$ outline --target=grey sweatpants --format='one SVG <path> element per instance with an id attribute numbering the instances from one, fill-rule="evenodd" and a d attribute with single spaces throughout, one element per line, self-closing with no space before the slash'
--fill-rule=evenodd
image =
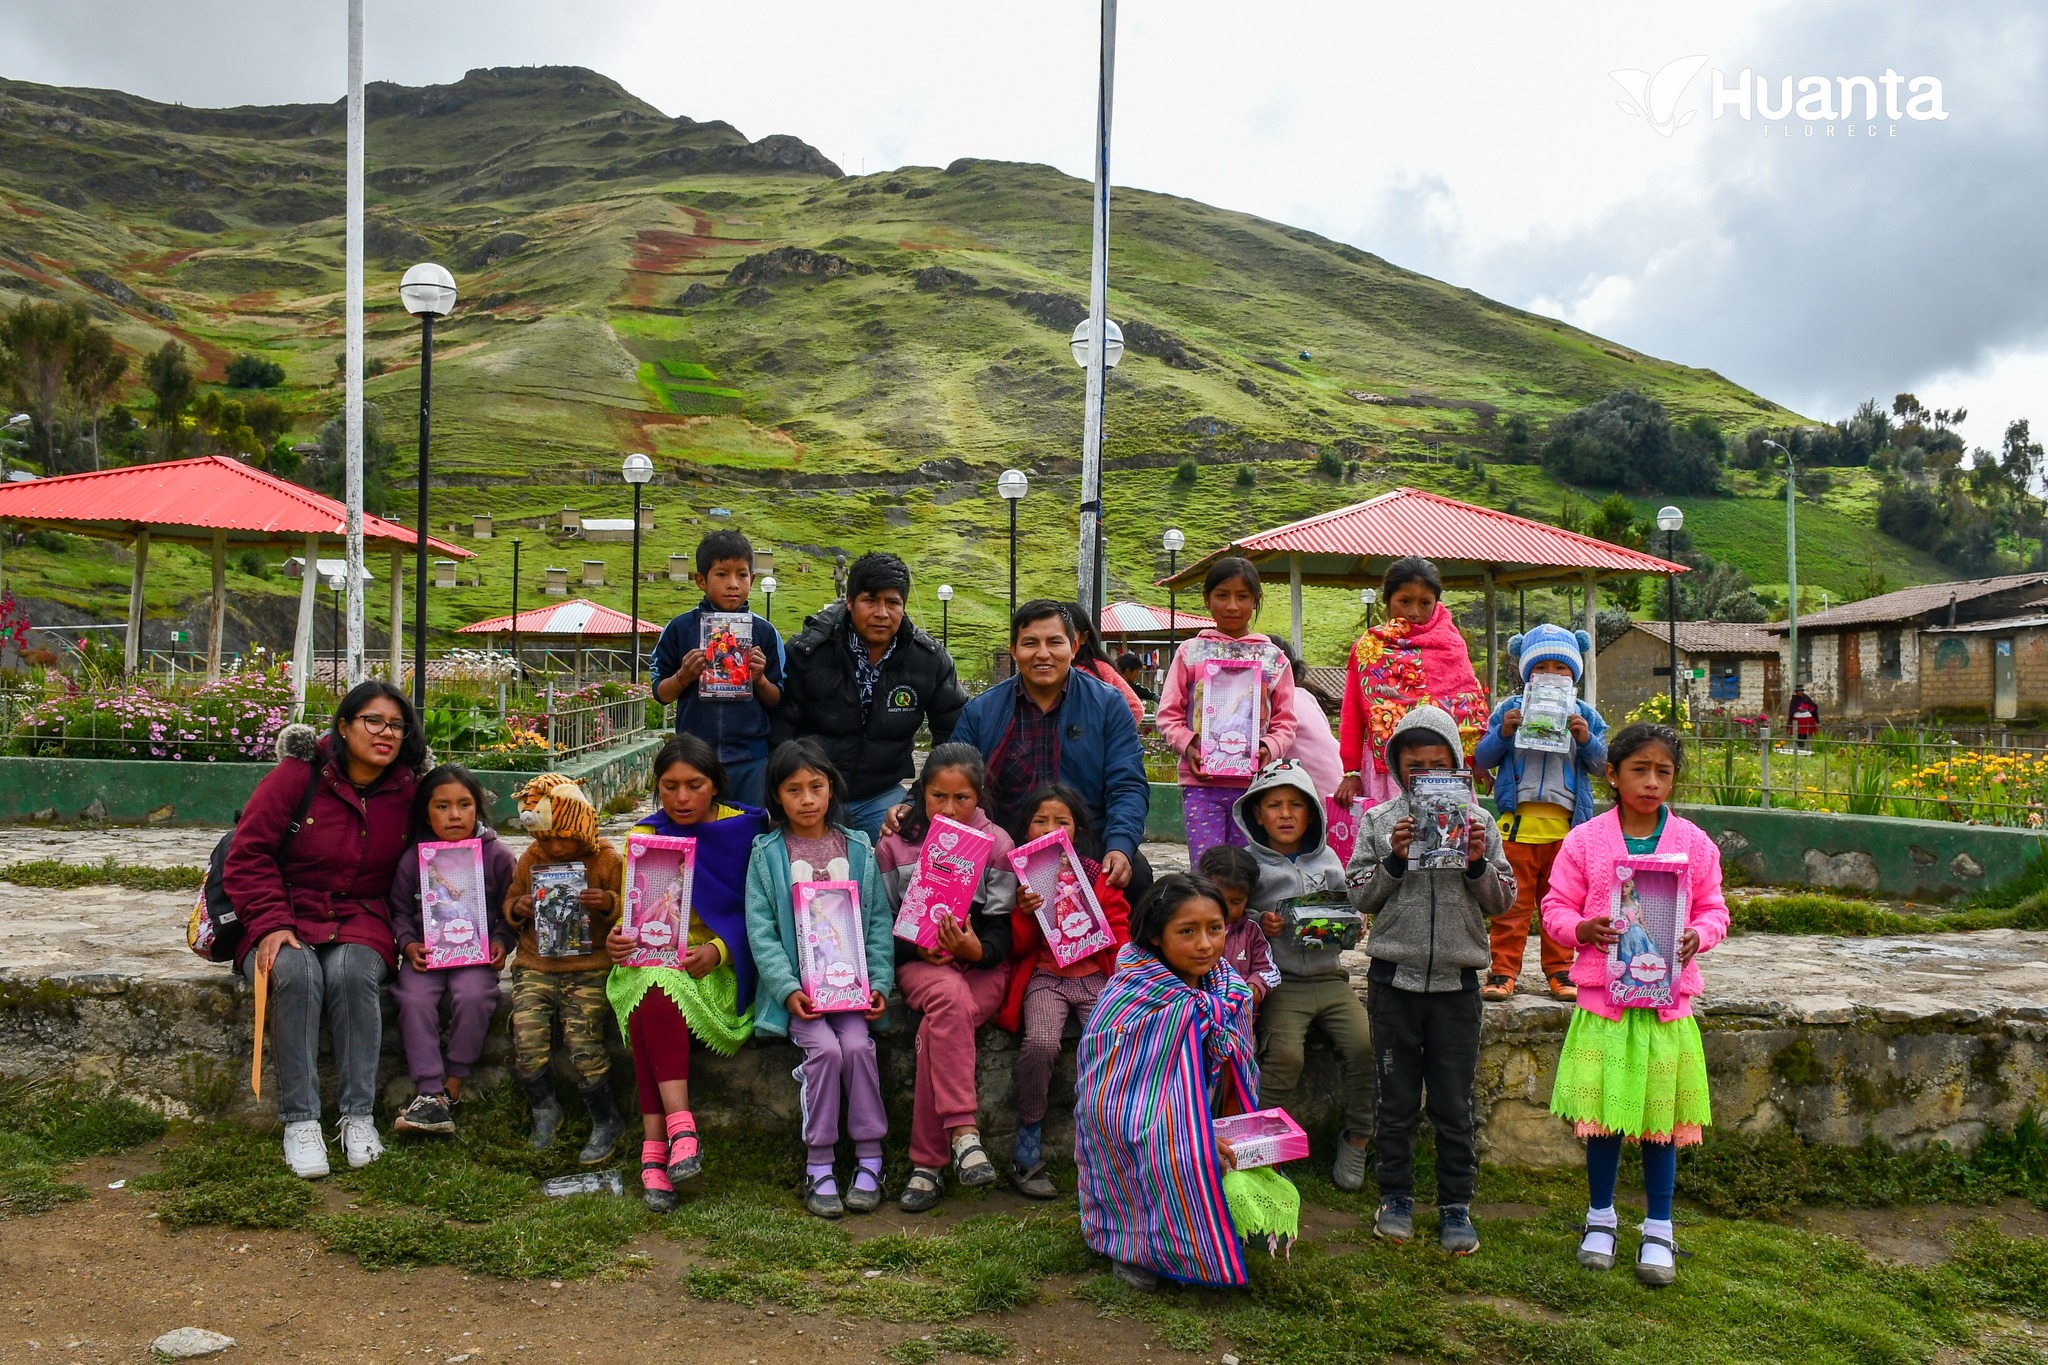
<path id="1" fill-rule="evenodd" d="M 337 1105 L 341 1116 L 370 1118 L 373 1112 L 382 1023 L 380 993 L 387 963 L 374 949 L 358 944 L 332 944 L 280 950 L 270 975 L 266 1026 L 280 1122 L 319 1121 L 321 1114 L 318 1068 L 320 1024 L 325 1015 L 338 1077 Z M 242 973 L 253 985 L 256 953 L 252 948 L 242 962 Z"/>

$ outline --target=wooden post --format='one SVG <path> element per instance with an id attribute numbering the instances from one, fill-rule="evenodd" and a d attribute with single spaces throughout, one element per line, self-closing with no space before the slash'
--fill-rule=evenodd
<path id="1" fill-rule="evenodd" d="M 1593 641 L 1593 648 L 1588 651 L 1584 661 L 1584 699 L 1597 709 L 1598 703 L 1597 664 L 1598 642 L 1597 600 L 1596 579 L 1593 571 L 1587 570 L 1583 576 L 1585 596 L 1584 609 L 1584 628 Z"/>
<path id="2" fill-rule="evenodd" d="M 207 681 L 211 683 L 219 681 L 224 621 L 226 548 L 226 530 L 216 530 L 213 535 L 212 554 L 212 592 L 210 606 L 208 650 Z"/>
<path id="3" fill-rule="evenodd" d="M 147 526 L 139 527 L 133 541 L 133 565 L 125 644 L 124 671 L 129 674 L 135 673 L 139 665 L 141 635 L 144 622 L 145 605 L 144 592 L 145 571 L 151 532 Z"/>
<path id="4" fill-rule="evenodd" d="M 1487 671 L 1483 680 L 1489 707 L 1495 702 L 1498 685 L 1498 621 L 1494 570 L 1490 566 L 1483 571 L 1485 636 L 1486 640 Z"/>
<path id="5" fill-rule="evenodd" d="M 312 665 L 314 618 L 319 571 L 318 566 L 319 535 L 313 534 L 307 537 L 304 553 L 299 610 L 296 628 L 292 671 L 294 718 L 303 720 L 305 711 L 306 686 Z"/>
<path id="6" fill-rule="evenodd" d="M 1289 560 L 1290 613 L 1291 642 L 1296 655 L 1300 655 L 1303 647 L 1303 604 L 1300 555 L 1290 553 Z"/>
<path id="7" fill-rule="evenodd" d="M 391 555 L 390 582 L 390 605 L 389 680 L 393 686 L 403 688 L 403 633 L 404 601 L 403 584 L 404 554 L 402 549 L 394 548 Z"/>

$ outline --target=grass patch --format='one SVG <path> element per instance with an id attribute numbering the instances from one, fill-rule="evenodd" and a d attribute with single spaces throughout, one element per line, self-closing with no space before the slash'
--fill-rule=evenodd
<path id="1" fill-rule="evenodd" d="M 2001 905 L 1979 906 L 1933 914 L 1903 914 L 1874 903 L 1829 895 L 1803 893 L 1787 895 L 1757 895 L 1730 901 L 1732 933 L 1807 934 L 1859 937 L 1956 932 L 2001 928 L 2048 929 L 2048 894 Z"/>
<path id="2" fill-rule="evenodd" d="M 160 1136 L 167 1126 L 161 1115 L 134 1102 L 93 1087 L 54 1077 L 0 1079 L 0 1218 L 32 1215 L 86 1196 L 84 1187 L 57 1179 L 62 1167 L 85 1158 L 118 1152 Z"/>
<path id="3" fill-rule="evenodd" d="M 1943 1146 L 1896 1153 L 1874 1142 L 1855 1148 L 1806 1143 L 1783 1133 L 1758 1138 L 1717 1129 L 1705 1144 L 1682 1154 L 1679 1186 L 1685 1197 L 1730 1218 L 1750 1217 L 1802 1204 L 1870 1208 L 1932 1202 L 1986 1204 L 2014 1196 L 2048 1207 L 2048 1129 L 2030 1112 L 2008 1132 L 1989 1133 L 1969 1157 Z"/>
<path id="4" fill-rule="evenodd" d="M 205 868 L 183 866 L 159 867 L 122 864 L 110 856 L 98 864 L 75 864 L 53 859 L 20 860 L 0 868 L 0 879 L 20 886 L 50 889 L 70 889 L 87 886 L 112 884 L 143 891 L 197 890 L 205 883 Z"/>
<path id="5" fill-rule="evenodd" d="M 901 1365 L 926 1365 L 948 1354 L 958 1354 L 987 1359 L 999 1359 L 1009 1354 L 1012 1345 L 1006 1336 L 986 1329 L 964 1326 L 949 1326 L 921 1337 L 907 1339 L 887 1349 L 884 1354 Z"/>

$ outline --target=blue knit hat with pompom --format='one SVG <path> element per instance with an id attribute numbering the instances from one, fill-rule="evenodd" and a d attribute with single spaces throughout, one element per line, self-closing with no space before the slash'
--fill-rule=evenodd
<path id="1" fill-rule="evenodd" d="M 1520 677 L 1526 682 L 1535 663 L 1545 660 L 1556 660 L 1567 664 L 1576 683 L 1583 679 L 1584 656 L 1593 646 L 1592 637 L 1583 630 L 1572 631 L 1560 626 L 1545 623 L 1507 641 L 1507 653 L 1514 662 Z"/>

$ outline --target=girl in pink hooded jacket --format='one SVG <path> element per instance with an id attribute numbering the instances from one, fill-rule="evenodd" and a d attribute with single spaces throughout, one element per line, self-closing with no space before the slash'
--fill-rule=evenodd
<path id="1" fill-rule="evenodd" d="M 1718 848 L 1702 829 L 1671 812 L 1665 803 L 1679 775 L 1680 737 L 1666 725 L 1630 724 L 1608 740 L 1607 780 L 1616 793 L 1616 807 L 1570 831 L 1559 852 L 1541 909 L 1544 930 L 1560 943 L 1578 945 L 1570 976 L 1579 994 L 1561 1054 L 1551 1110 L 1574 1123 L 1587 1144 L 1589 1207 L 1578 1257 L 1580 1265 L 1603 1272 L 1614 1265 L 1618 1226 L 1613 1200 L 1623 1141 L 1639 1142 L 1648 1210 L 1635 1265 L 1636 1277 L 1645 1285 L 1669 1285 L 1676 1275 L 1671 1218 L 1677 1147 L 1698 1142 L 1711 1119 L 1705 1059 L 1691 1001 L 1703 987 L 1696 957 L 1724 939 L 1729 925 Z M 1635 1007 L 1620 1005 L 1609 994 L 1608 950 L 1621 936 L 1612 918 L 1617 866 L 1625 856 L 1683 854 L 1687 909 L 1676 957 L 1680 970 L 1667 1004 Z"/>

